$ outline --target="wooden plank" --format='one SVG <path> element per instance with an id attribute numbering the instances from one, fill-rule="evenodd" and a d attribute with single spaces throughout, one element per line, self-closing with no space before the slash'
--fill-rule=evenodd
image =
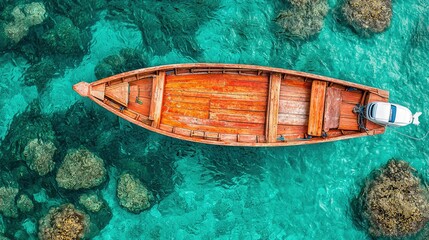
<path id="1" fill-rule="evenodd" d="M 285 76 L 282 82 L 282 84 L 293 85 L 302 85 L 307 83 L 310 89 L 311 87 L 311 81 L 305 81 L 306 78 L 305 77 L 293 75 L 285 74 Z"/>
<path id="2" fill-rule="evenodd" d="M 264 112 L 266 111 L 267 103 L 266 101 L 257 101 L 237 100 L 230 100 L 218 99 L 214 99 L 210 101 L 210 109 L 225 109 L 234 110 L 255 111 L 260 111 Z"/>
<path id="3" fill-rule="evenodd" d="M 278 134 L 282 134 L 286 136 L 291 135 L 303 135 L 306 133 L 307 133 L 308 126 L 306 125 L 291 125 L 279 124 L 277 128 L 277 132 Z"/>
<path id="4" fill-rule="evenodd" d="M 127 82 L 123 82 L 125 83 L 120 83 L 113 85 L 107 86 L 105 89 L 105 96 L 119 103 L 124 106 L 127 106 L 129 97 L 129 83 Z"/>
<path id="5" fill-rule="evenodd" d="M 173 95 L 166 91 L 165 97 L 164 95 L 165 100 L 175 101 L 179 102 L 192 103 L 198 102 L 199 103 L 204 103 L 208 104 L 210 102 L 210 98 L 206 97 L 197 97 L 189 96 Z"/>
<path id="6" fill-rule="evenodd" d="M 160 128 L 158 129 L 166 131 L 167 132 L 173 132 L 173 127 L 165 124 L 160 124 Z"/>
<path id="7" fill-rule="evenodd" d="M 136 98 L 133 99 L 131 98 L 128 104 L 128 106 L 127 108 L 133 111 L 148 117 L 149 115 L 150 107 L 151 103 L 151 99 L 147 98 L 140 98 L 136 99 Z"/>
<path id="8" fill-rule="evenodd" d="M 292 114 L 279 113 L 279 118 L 278 122 L 279 124 L 290 125 L 308 125 L 308 115 Z"/>
<path id="9" fill-rule="evenodd" d="M 368 104 L 372 102 L 378 101 L 383 102 L 387 102 L 388 100 L 388 98 L 384 97 L 381 96 L 373 93 L 368 93 L 367 97 L 366 104 Z"/>
<path id="10" fill-rule="evenodd" d="M 166 79 L 167 80 L 167 84 L 174 82 L 180 82 L 185 83 L 189 82 L 204 81 L 208 82 L 209 81 L 214 81 L 217 79 L 223 80 L 230 79 L 237 81 L 249 81 L 266 83 L 269 81 L 268 80 L 267 76 L 255 75 L 247 75 L 231 74 L 225 73 L 227 74 L 199 74 L 177 75 L 168 75 Z"/>
<path id="11" fill-rule="evenodd" d="M 236 134 L 220 134 L 220 140 L 226 142 L 237 142 L 238 138 L 238 135 Z"/>
<path id="12" fill-rule="evenodd" d="M 249 134 L 260 135 L 264 134 L 264 124 L 246 123 L 230 122 L 224 121 L 220 121 L 208 119 L 202 119 L 191 117 L 172 115 L 168 113 L 164 113 L 162 118 L 161 123 L 172 126 L 176 126 L 190 129 L 191 130 L 196 130 L 212 132 L 225 133 L 238 134 L 236 133 L 245 134 Z"/>
<path id="13" fill-rule="evenodd" d="M 242 111 L 241 110 L 219 109 L 210 109 L 209 118 L 209 119 L 221 121 L 237 122 L 246 123 L 265 123 L 265 112 Z"/>
<path id="14" fill-rule="evenodd" d="M 191 135 L 191 130 L 186 128 L 176 127 L 173 128 L 173 133 L 184 136 L 190 137 Z"/>
<path id="15" fill-rule="evenodd" d="M 353 103 L 356 104 L 360 102 L 363 92 L 359 90 L 357 91 L 342 91 L 342 98 L 343 102 Z"/>
<path id="16" fill-rule="evenodd" d="M 305 134 L 306 133 L 307 133 L 308 126 L 306 125 L 297 125 L 299 126 L 289 125 L 279 124 L 278 127 L 278 135 L 282 135 L 283 137 L 287 139 L 296 138 L 303 138 Z"/>
<path id="17" fill-rule="evenodd" d="M 151 91 L 152 89 L 152 83 L 153 79 L 151 78 L 145 78 L 147 79 L 143 79 L 135 81 L 129 83 L 131 88 L 131 86 L 137 86 L 139 87 L 139 91 Z"/>
<path id="18" fill-rule="evenodd" d="M 204 131 L 192 130 L 191 133 L 191 137 L 204 138 L 205 134 L 205 133 Z"/>
<path id="19" fill-rule="evenodd" d="M 130 75 L 132 76 L 124 77 L 123 80 L 124 82 L 128 82 L 132 81 L 137 80 L 137 79 L 136 75 Z"/>
<path id="20" fill-rule="evenodd" d="M 220 138 L 220 134 L 216 132 L 205 132 L 205 134 L 204 138 L 210 140 L 219 140 Z"/>
<path id="21" fill-rule="evenodd" d="M 295 114 L 308 115 L 310 103 L 308 102 L 303 101 L 299 101 L 289 100 L 290 101 L 284 100 L 280 100 L 279 103 L 279 113 L 286 113 Z"/>
<path id="22" fill-rule="evenodd" d="M 340 118 L 350 118 L 357 119 L 357 114 L 353 112 L 354 107 L 356 107 L 356 104 L 346 103 L 347 102 L 342 102 L 340 105 Z"/>
<path id="23" fill-rule="evenodd" d="M 312 84 L 311 95 L 310 106 L 308 126 L 308 134 L 314 136 L 321 136 L 322 134 L 323 120 L 326 91 L 327 83 L 323 81 L 314 80 Z"/>
<path id="24" fill-rule="evenodd" d="M 165 99 L 164 102 L 164 107 L 170 108 L 180 108 L 190 110 L 207 111 L 208 113 L 209 107 L 209 102 L 204 100 L 203 102 L 191 102 L 193 103 L 188 102 L 170 101 L 172 100 Z"/>
<path id="25" fill-rule="evenodd" d="M 299 84 L 292 85 L 288 85 L 284 84 L 281 86 L 280 95 L 280 100 L 289 101 L 309 102 L 310 100 L 311 91 L 311 87 L 307 87 L 306 85 L 297 85 Z"/>
<path id="26" fill-rule="evenodd" d="M 272 73 L 270 77 L 270 81 L 269 94 L 267 106 L 266 117 L 266 126 L 265 133 L 267 142 L 277 142 L 277 127 L 278 123 L 279 105 L 280 89 L 282 76 L 278 73 Z"/>
<path id="27" fill-rule="evenodd" d="M 359 128 L 357 118 L 340 118 L 339 125 L 338 129 L 343 130 L 355 130 L 355 131 L 359 130 Z"/>
<path id="28" fill-rule="evenodd" d="M 205 110 L 206 111 L 201 111 L 190 109 L 183 108 L 179 108 L 163 106 L 162 111 L 162 115 L 169 114 L 171 114 L 179 116 L 185 116 L 198 118 L 203 119 L 209 119 L 209 111 Z"/>
<path id="29" fill-rule="evenodd" d="M 91 86 L 90 90 L 90 94 L 95 97 L 101 100 L 104 100 L 105 91 L 106 83 L 102 83 L 97 85 Z"/>
<path id="30" fill-rule="evenodd" d="M 207 83 L 201 84 L 198 83 L 193 85 L 189 84 L 185 84 L 173 87 L 169 86 L 166 87 L 166 90 L 184 90 L 190 92 L 214 93 L 229 94 L 246 95 L 250 93 L 259 95 L 263 96 L 267 96 L 267 89 L 265 84 L 258 84 L 261 86 L 222 86 L 218 85 L 206 84 Z"/>
<path id="31" fill-rule="evenodd" d="M 165 94 L 166 96 L 171 95 L 177 96 L 196 97 L 205 98 L 218 99 L 231 100 L 236 99 L 240 100 L 259 101 L 266 101 L 267 99 L 267 95 L 265 94 L 259 94 L 251 93 L 241 94 L 221 93 L 217 93 L 211 92 L 213 93 L 201 92 L 195 92 L 183 90 L 173 90 L 169 89 L 171 90 L 165 90 Z"/>
<path id="32" fill-rule="evenodd" d="M 123 114 L 134 119 L 136 119 L 138 115 L 135 113 L 131 111 L 125 109 L 125 110 L 122 111 Z"/>
<path id="33" fill-rule="evenodd" d="M 282 85 L 280 89 L 281 89 L 280 95 L 285 96 L 295 96 L 295 95 L 299 96 L 310 97 L 311 89 L 311 88 L 304 87 L 298 86 L 292 86 Z"/>
<path id="34" fill-rule="evenodd" d="M 237 138 L 238 142 L 242 142 L 253 143 L 257 142 L 257 136 L 255 135 L 251 135 L 239 134 Z"/>
<path id="35" fill-rule="evenodd" d="M 324 121 L 324 125 L 323 127 L 325 132 L 327 132 L 331 129 L 339 127 L 339 123 L 341 108 L 340 108 L 342 100 L 342 90 L 332 87 L 328 87 L 327 90 L 326 95 L 325 108 Z"/>
<path id="36" fill-rule="evenodd" d="M 152 92 L 153 92 L 151 101 L 149 117 L 150 120 L 153 120 L 152 125 L 152 127 L 158 128 L 160 123 L 161 117 L 161 113 L 163 100 L 164 90 L 165 75 L 165 71 L 160 71 L 157 76 L 153 81 L 152 88 Z"/>

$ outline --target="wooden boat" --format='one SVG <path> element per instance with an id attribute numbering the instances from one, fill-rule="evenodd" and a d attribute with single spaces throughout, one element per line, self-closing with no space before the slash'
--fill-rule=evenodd
<path id="1" fill-rule="evenodd" d="M 389 93 L 383 90 L 327 77 L 306 73 L 276 68 L 248 65 L 197 63 L 170 65 L 146 68 L 119 74 L 91 83 L 80 82 L 72 87 L 81 95 L 87 97 L 118 116 L 144 128 L 162 134 L 179 139 L 209 144 L 239 146 L 286 146 L 318 143 L 379 134 L 385 132 L 385 127 L 360 118 L 353 110 L 358 104 L 365 105 L 374 101 L 388 101 Z"/>

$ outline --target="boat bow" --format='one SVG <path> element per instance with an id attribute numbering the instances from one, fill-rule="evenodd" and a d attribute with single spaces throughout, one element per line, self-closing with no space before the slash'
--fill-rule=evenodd
<path id="1" fill-rule="evenodd" d="M 76 84 L 73 87 L 74 90 L 80 95 L 84 97 L 88 97 L 89 94 L 90 84 L 86 82 L 80 82 Z"/>

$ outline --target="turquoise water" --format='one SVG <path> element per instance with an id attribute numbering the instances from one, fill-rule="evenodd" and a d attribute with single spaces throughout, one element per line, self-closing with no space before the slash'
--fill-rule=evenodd
<path id="1" fill-rule="evenodd" d="M 109 223 L 94 239 L 342 239 L 371 239 L 354 223 L 350 202 L 359 193 L 363 183 L 370 173 L 392 158 L 404 159 L 412 165 L 424 179 L 429 180 L 429 158 L 428 139 L 418 141 L 399 135 L 396 131 L 414 136 L 423 136 L 429 129 L 428 111 L 429 107 L 429 4 L 422 0 L 398 0 L 393 2 L 393 16 L 390 28 L 369 38 L 362 38 L 334 18 L 333 12 L 339 1 L 329 0 L 330 11 L 320 34 L 310 41 L 297 41 L 286 39 L 273 20 L 286 5 L 281 1 L 262 1 L 222 0 L 193 6 L 166 1 L 146 1 L 131 15 L 132 3 L 109 2 L 116 5 L 114 13 L 106 11 L 108 5 L 90 13 L 95 16 L 84 26 L 90 37 L 88 49 L 82 56 L 69 60 L 66 53 L 54 53 L 65 62 L 43 89 L 24 84 L 24 72 L 33 64 L 21 49 L 6 50 L 0 58 L 0 138 L 6 138 L 14 117 L 23 112 L 32 101 L 36 100 L 40 106 L 41 113 L 51 117 L 58 141 L 63 144 L 60 150 L 83 145 L 100 155 L 107 163 L 109 174 L 108 183 L 99 188 L 111 209 L 113 216 Z M 144 52 L 146 66 L 188 62 L 215 62 L 253 64 L 285 68 L 320 74 L 389 90 L 391 101 L 423 113 L 420 127 L 410 126 L 396 130 L 388 129 L 384 135 L 309 146 L 268 148 L 238 148 L 211 146 L 179 141 L 146 131 L 112 116 L 72 91 L 71 86 L 82 80 L 95 81 L 94 69 L 98 62 L 109 55 L 116 54 L 123 48 L 134 48 Z M 115 196 L 116 180 L 121 171 L 130 171 L 139 176 L 158 197 L 152 208 L 139 214 L 132 214 L 120 207 Z M 48 195 L 40 188 L 33 198 L 45 213 L 47 206 L 57 205 L 66 201 L 48 189 Z M 85 117 L 67 124 L 85 129 L 80 138 L 61 124 L 64 119 L 88 112 L 96 116 L 90 120 L 106 121 L 102 124 L 85 122 Z M 21 228 L 29 234 L 29 240 L 37 237 L 37 226 L 35 216 L 31 215 L 13 221 L 18 232 Z M 84 104 L 70 115 L 65 114 L 77 102 Z M 54 155 L 58 165 L 65 153 Z M 21 192 L 35 186 L 20 184 Z M 30 39 L 23 39 L 28 44 L 38 45 Z"/>

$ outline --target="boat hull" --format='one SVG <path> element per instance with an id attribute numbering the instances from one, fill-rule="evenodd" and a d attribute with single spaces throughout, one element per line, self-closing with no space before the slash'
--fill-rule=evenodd
<path id="1" fill-rule="evenodd" d="M 341 80 L 317 75 L 283 69 L 249 65 L 197 63 L 169 65 L 147 68 L 119 74 L 90 83 L 78 83 L 73 88 L 81 95 L 87 97 L 111 112 L 133 123 L 149 130 L 168 136 L 184 140 L 208 144 L 235 146 L 290 146 L 334 141 L 384 133 L 385 127 L 363 120 L 359 123 L 359 115 L 353 112 L 355 105 L 364 105 L 374 101 L 388 101 L 389 95 L 387 91 Z"/>

